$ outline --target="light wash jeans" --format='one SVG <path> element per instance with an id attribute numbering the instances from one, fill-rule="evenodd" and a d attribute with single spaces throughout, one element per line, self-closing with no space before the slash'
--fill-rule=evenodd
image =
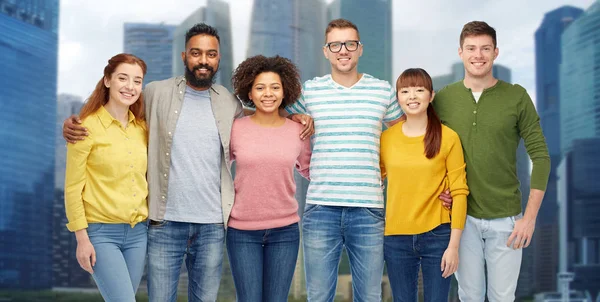
<path id="1" fill-rule="evenodd" d="M 188 301 L 192 302 L 207 301 L 216 301 L 221 277 L 225 235 L 224 224 L 202 224 L 166 221 L 150 223 L 148 231 L 148 282 L 149 300 L 153 302 L 173 302 L 177 300 L 177 290 L 181 266 L 185 258 L 189 281 L 188 288 Z"/>
<path id="2" fill-rule="evenodd" d="M 90 223 L 87 230 L 88 235 L 96 253 L 96 262 L 93 268 L 94 272 L 93 277 L 104 300 L 110 302 L 135 302 L 135 294 L 139 286 L 143 273 L 146 256 L 147 238 L 147 228 L 146 223 L 138 223 L 133 228 L 128 224 L 120 224 Z"/>
<path id="3" fill-rule="evenodd" d="M 352 280 L 352 286 L 354 301 L 366 302 L 375 301 L 381 301 L 381 284 L 384 265 L 383 255 L 384 237 L 384 216 L 383 209 L 358 207 L 344 207 L 307 204 L 304 213 L 302 223 L 302 236 L 308 301 L 334 301 L 336 290 L 338 271 L 342 250 L 345 247 L 349 257 Z"/>
<path id="4" fill-rule="evenodd" d="M 462 302 L 483 302 L 486 294 L 486 287 L 485 266 L 487 266 L 487 293 L 489 302 L 515 301 L 515 292 L 519 275 L 522 257 L 522 249 L 517 250 L 507 246 L 507 241 L 513 230 L 516 220 L 521 219 L 523 215 L 488 220 L 475 218 L 467 215 L 466 225 L 462 234 L 459 252 L 459 265 L 458 270 L 455 274 L 459 287 L 459 297 Z"/>

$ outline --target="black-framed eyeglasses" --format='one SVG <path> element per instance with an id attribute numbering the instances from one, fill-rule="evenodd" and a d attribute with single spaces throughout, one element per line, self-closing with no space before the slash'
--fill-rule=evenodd
<path id="1" fill-rule="evenodd" d="M 351 52 L 356 51 L 358 48 L 362 43 L 360 41 L 356 40 L 348 40 L 350 41 L 342 42 L 330 42 L 325 44 L 325 47 L 329 48 L 329 50 L 333 53 L 337 53 L 341 51 L 343 45 L 344 46 L 345 46 L 348 51 Z"/>

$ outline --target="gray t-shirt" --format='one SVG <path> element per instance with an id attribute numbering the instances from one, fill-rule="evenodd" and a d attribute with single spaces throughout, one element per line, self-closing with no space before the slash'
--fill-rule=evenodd
<path id="1" fill-rule="evenodd" d="M 165 220 L 193 223 L 223 223 L 220 189 L 221 157 L 221 143 L 211 105 L 209 90 L 199 91 L 186 87 L 183 103 L 174 133 L 171 151 L 171 163 L 168 182 L 168 191 Z"/>

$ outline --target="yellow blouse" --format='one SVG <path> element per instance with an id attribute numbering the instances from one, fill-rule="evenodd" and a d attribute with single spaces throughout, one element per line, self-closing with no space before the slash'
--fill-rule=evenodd
<path id="1" fill-rule="evenodd" d="M 129 122 L 127 128 L 123 128 L 120 122 L 112 117 L 106 108 L 103 107 L 84 119 L 82 125 L 88 129 L 89 136 L 82 141 L 67 145 L 65 185 L 65 204 L 68 221 L 67 228 L 72 232 L 83 229 L 88 227 L 88 223 L 128 223 L 133 227 L 137 223 L 146 220 L 148 213 L 147 197 L 148 193 L 148 187 L 146 178 L 147 164 L 147 142 L 146 125 L 136 121 L 133 113 L 129 111 Z"/>

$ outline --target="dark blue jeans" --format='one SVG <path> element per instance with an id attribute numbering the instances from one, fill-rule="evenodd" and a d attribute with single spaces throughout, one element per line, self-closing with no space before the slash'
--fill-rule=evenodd
<path id="1" fill-rule="evenodd" d="M 288 226 L 271 229 L 247 231 L 228 227 L 226 237 L 227 249 L 238 302 L 274 302 L 287 301 L 297 259 L 300 238 L 298 222 Z"/>
<path id="2" fill-rule="evenodd" d="M 451 278 L 442 278 L 441 259 L 449 243 L 451 230 L 450 224 L 442 224 L 429 232 L 416 235 L 396 235 L 384 237 L 384 257 L 386 262 L 388 275 L 392 291 L 393 301 L 398 302 L 413 302 L 418 300 L 418 274 L 420 267 L 422 271 L 424 290 L 424 302 L 447 302 L 450 286 Z"/>

